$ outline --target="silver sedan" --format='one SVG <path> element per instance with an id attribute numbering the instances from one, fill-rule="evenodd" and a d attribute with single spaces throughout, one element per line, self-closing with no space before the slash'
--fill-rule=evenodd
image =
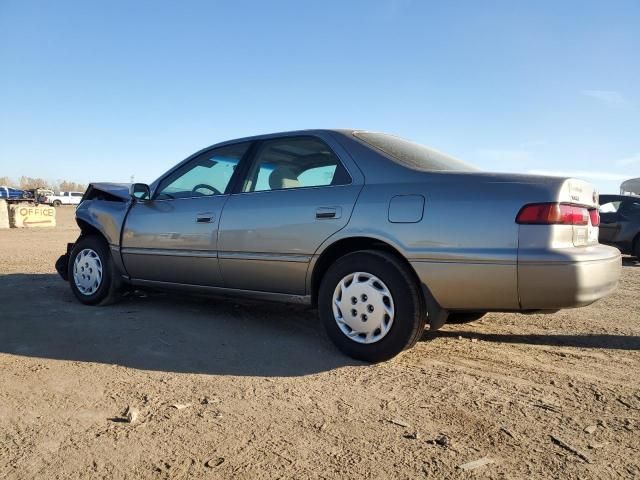
<path id="1" fill-rule="evenodd" d="M 128 288 L 155 287 L 301 303 L 316 306 L 329 336 L 346 355 L 370 361 L 383 361 L 414 345 L 427 325 L 436 330 L 446 322 L 477 318 L 489 311 L 549 311 L 587 305 L 615 290 L 622 266 L 619 251 L 598 243 L 598 196 L 592 185 L 576 179 L 482 172 L 454 158 L 391 135 L 354 130 L 310 130 L 258 136 L 228 141 L 203 149 L 175 166 L 151 184 L 91 184 L 75 214 L 82 233 L 56 265 L 80 302 L 92 305 L 110 303 Z"/>

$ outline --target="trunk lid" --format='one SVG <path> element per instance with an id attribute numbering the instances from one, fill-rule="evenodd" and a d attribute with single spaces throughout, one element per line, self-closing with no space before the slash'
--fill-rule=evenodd
<path id="1" fill-rule="evenodd" d="M 590 211 L 598 209 L 598 193 L 593 185 L 580 179 L 569 178 L 564 180 L 560 189 L 558 201 L 562 203 L 568 203 L 586 208 Z M 574 246 L 586 246 L 598 243 L 599 226 L 593 225 L 590 217 L 587 225 L 572 225 L 573 243 Z"/>

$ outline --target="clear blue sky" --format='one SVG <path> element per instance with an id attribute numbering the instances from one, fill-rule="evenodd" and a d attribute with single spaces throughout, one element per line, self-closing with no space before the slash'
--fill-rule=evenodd
<path id="1" fill-rule="evenodd" d="M 40 176 L 51 179 L 128 181 L 132 174 L 137 181 L 151 181 L 172 165 L 202 147 L 230 138 L 282 130 L 323 127 L 352 127 L 392 132 L 454 155 L 489 170 L 572 173 L 597 184 L 601 191 L 616 191 L 621 179 L 640 175 L 640 1 L 421 1 L 417 0 L 309 1 L 58 1 L 0 0 L 0 176 Z"/>

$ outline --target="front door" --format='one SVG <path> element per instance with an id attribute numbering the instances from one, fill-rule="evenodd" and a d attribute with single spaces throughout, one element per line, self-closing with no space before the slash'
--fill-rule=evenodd
<path id="1" fill-rule="evenodd" d="M 222 210 L 229 197 L 228 190 L 237 167 L 248 149 L 249 143 L 242 143 L 217 148 L 203 153 L 169 173 L 158 185 L 151 200 L 136 201 L 127 217 L 122 240 L 122 255 L 126 270 L 132 279 L 210 286 L 221 286 L 221 280 L 217 254 L 218 227 Z"/>
<path id="2" fill-rule="evenodd" d="M 301 295 L 305 294 L 306 275 L 310 260 L 323 241 L 347 224 L 362 184 L 357 176 L 350 175 L 344 164 L 324 140 L 313 136 L 293 136 L 263 141 L 256 149 L 256 153 L 245 177 L 240 192 L 232 194 L 225 205 L 220 225 L 219 240 L 220 265 L 225 287 Z"/>

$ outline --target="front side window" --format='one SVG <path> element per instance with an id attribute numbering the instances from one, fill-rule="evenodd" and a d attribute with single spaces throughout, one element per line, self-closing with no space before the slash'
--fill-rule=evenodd
<path id="1" fill-rule="evenodd" d="M 351 180 L 348 173 L 337 157 L 325 143 L 316 137 L 292 137 L 267 141 L 262 144 L 257 153 L 252 166 L 243 185 L 243 192 L 252 192 L 298 188 L 350 184 Z"/>
<path id="2" fill-rule="evenodd" d="M 228 187 L 234 172 L 240 161 L 249 148 L 249 142 L 221 147 L 204 153 L 174 172 L 161 183 L 156 198 L 160 200 L 212 196 L 224 194 Z"/>

